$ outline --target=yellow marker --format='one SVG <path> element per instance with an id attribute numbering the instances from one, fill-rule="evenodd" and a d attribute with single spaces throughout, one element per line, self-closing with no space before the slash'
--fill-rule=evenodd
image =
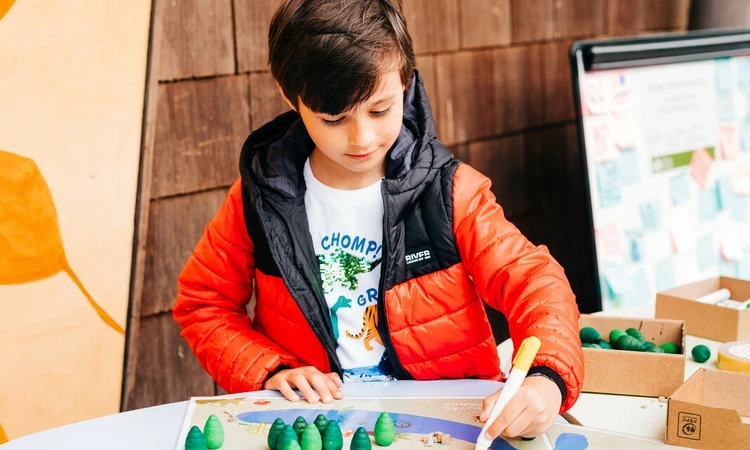
<path id="1" fill-rule="evenodd" d="M 491 413 L 484 426 L 477 440 L 476 446 L 476 450 L 488 450 L 493 440 L 486 437 L 487 430 L 495 421 L 499 416 L 506 405 L 520 388 L 541 346 L 541 342 L 536 336 L 532 336 L 525 339 L 522 343 L 513 361 L 511 370 L 501 393 L 492 409 Z"/>

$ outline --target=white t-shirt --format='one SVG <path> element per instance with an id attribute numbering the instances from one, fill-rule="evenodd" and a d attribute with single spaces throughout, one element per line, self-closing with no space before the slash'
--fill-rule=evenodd
<path id="1" fill-rule="evenodd" d="M 377 327 L 377 313 L 378 292 L 381 272 L 383 205 L 380 181 L 364 188 L 355 190 L 343 190 L 332 188 L 321 183 L 313 176 L 308 160 L 304 167 L 304 177 L 306 184 L 305 203 L 310 231 L 322 278 L 322 289 L 326 299 L 337 344 L 337 355 L 341 363 L 345 381 L 380 381 L 393 378 Z"/>

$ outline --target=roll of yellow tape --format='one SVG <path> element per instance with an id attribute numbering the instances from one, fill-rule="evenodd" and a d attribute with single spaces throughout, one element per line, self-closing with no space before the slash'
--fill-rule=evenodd
<path id="1" fill-rule="evenodd" d="M 721 370 L 725 370 L 735 372 L 746 373 L 750 374 L 750 342 L 730 342 L 719 347 L 717 358 L 717 367 Z"/>

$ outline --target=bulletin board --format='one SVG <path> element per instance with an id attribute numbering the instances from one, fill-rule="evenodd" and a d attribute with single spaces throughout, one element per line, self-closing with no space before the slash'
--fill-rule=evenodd
<path id="1" fill-rule="evenodd" d="M 693 32 L 638 38 L 575 42 L 570 53 L 578 121 L 581 162 L 584 175 L 588 217 L 582 218 L 590 231 L 590 249 L 594 254 L 594 276 L 598 289 L 602 311 L 653 304 L 656 292 L 701 279 L 719 275 L 750 279 L 750 30 L 726 32 Z"/>

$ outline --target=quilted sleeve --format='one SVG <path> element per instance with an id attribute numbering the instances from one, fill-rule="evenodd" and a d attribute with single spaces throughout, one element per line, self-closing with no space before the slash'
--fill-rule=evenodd
<path id="1" fill-rule="evenodd" d="M 247 233 L 244 220 L 240 180 L 231 187 L 227 198 L 205 230 L 193 253 L 189 258 L 178 279 L 178 295 L 173 306 L 173 316 L 182 329 L 181 335 L 185 338 L 202 366 L 222 388 L 231 393 L 260 390 L 270 373 L 282 366 L 294 367 L 299 364 L 296 359 L 255 329 L 245 307 L 252 297 L 254 272 L 254 258 L 253 245 Z"/>
<path id="2" fill-rule="evenodd" d="M 524 339 L 532 334 L 543 342 L 533 366 L 552 369 L 564 382 L 562 413 L 572 407 L 579 395 L 583 380 L 583 355 L 578 329 L 579 313 L 575 298 L 562 268 L 549 253 L 546 247 L 533 245 L 505 217 L 501 207 L 490 190 L 490 180 L 466 164 L 460 164 L 454 175 L 453 200 L 454 233 L 461 257 L 482 299 L 506 316 L 514 346 L 517 350 Z"/>

